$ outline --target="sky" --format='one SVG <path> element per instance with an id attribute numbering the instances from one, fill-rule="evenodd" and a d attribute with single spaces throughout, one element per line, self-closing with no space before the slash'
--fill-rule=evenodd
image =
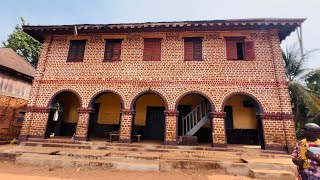
<path id="1" fill-rule="evenodd" d="M 74 24 L 96 24 L 153 22 L 166 21 L 205 20 L 230 19 L 251 18 L 308 18 L 302 25 L 303 37 L 303 42 L 305 50 L 320 49 L 320 0 L 215 0 L 46 0 L 1 0 L 0 9 L 0 42 L 5 41 L 10 33 L 14 30 L 15 25 L 20 22 L 20 17 L 24 18 L 32 25 L 51 25 Z M 320 68 L 320 50 L 311 54 L 305 68 Z M 295 31 L 280 45 L 284 48 L 291 47 L 297 44 L 297 37 Z"/>

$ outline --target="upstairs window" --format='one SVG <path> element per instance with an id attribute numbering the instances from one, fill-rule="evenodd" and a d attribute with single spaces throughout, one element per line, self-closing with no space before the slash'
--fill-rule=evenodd
<path id="1" fill-rule="evenodd" d="M 254 44 L 252 41 L 245 41 L 245 38 L 243 37 L 229 37 L 227 38 L 226 39 L 226 44 L 227 60 L 253 60 L 255 59 Z"/>
<path id="2" fill-rule="evenodd" d="M 201 61 L 202 59 L 202 38 L 184 38 L 184 57 L 185 61 Z"/>
<path id="3" fill-rule="evenodd" d="M 83 61 L 85 48 L 86 42 L 86 40 L 70 40 L 70 43 L 68 55 L 67 62 L 79 62 Z"/>
<path id="4" fill-rule="evenodd" d="M 146 61 L 160 61 L 161 59 L 161 39 L 159 38 L 147 38 L 149 39 L 144 39 L 144 43 L 143 60 Z"/>
<path id="5" fill-rule="evenodd" d="M 108 39 L 107 41 L 106 39 L 105 46 L 104 61 L 120 61 L 121 51 L 122 39 Z"/>

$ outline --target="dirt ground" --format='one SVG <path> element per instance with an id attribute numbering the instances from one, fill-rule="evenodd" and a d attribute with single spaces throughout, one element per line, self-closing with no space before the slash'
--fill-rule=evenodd
<path id="1" fill-rule="evenodd" d="M 100 170 L 80 169 L 82 168 L 74 169 L 69 169 L 55 168 L 43 166 L 19 165 L 15 164 L 10 161 L 0 161 L 0 179 L 9 180 L 47 180 L 70 179 L 82 179 L 109 180 L 152 180 L 194 180 L 246 180 L 251 178 L 220 174 L 219 172 L 212 173 L 207 171 L 201 172 L 202 171 L 190 172 L 141 172 L 127 171 L 105 170 Z"/>

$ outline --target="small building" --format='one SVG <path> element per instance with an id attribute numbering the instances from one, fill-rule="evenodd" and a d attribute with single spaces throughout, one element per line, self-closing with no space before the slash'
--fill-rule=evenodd
<path id="1" fill-rule="evenodd" d="M 6 139 L 18 137 L 23 123 L 25 114 L 27 110 L 27 102 L 29 98 L 30 93 L 33 79 L 35 75 L 36 71 L 34 67 L 29 64 L 29 63 L 10 48 L 0 48 L 0 139 Z"/>
<path id="2" fill-rule="evenodd" d="M 237 144 L 260 145 L 262 149 L 271 150 L 290 151 L 295 143 L 295 131 L 286 76 L 280 43 L 292 32 L 302 24 L 305 19 L 240 19 L 230 20 L 163 22 L 127 24 L 99 24 L 36 26 L 22 26 L 25 32 L 42 42 L 43 46 L 29 104 L 29 108 L 19 140 L 24 141 L 30 138 L 48 138 L 67 137 L 82 141 L 88 141 L 99 138 L 105 139 L 110 132 L 119 136 L 119 142 L 132 143 L 141 137 L 141 141 L 171 145 L 186 144 L 205 144 L 216 147 L 227 148 L 229 144 Z"/>

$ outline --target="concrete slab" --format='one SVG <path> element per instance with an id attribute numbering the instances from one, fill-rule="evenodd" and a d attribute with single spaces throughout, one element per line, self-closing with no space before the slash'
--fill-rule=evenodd
<path id="1" fill-rule="evenodd" d="M 275 170 L 279 169 L 287 171 L 294 173 L 297 171 L 297 167 L 292 163 L 291 158 L 278 158 L 260 159 L 251 159 L 245 158 L 247 159 L 243 159 L 248 162 L 248 167 L 251 169 L 256 169 L 273 170 L 273 169 Z"/>
<path id="2" fill-rule="evenodd" d="M 125 157 L 127 158 L 140 159 L 153 160 L 160 159 L 161 155 L 161 154 L 156 153 L 152 153 L 138 152 L 130 152 L 132 153 L 128 153 Z"/>
<path id="3" fill-rule="evenodd" d="M 30 153 L 26 153 L 16 158 L 16 163 L 21 164 L 39 165 L 44 166 L 48 166 L 64 168 L 71 168 L 78 167 L 89 168 L 112 169 L 123 170 L 144 171 L 159 171 L 159 163 L 156 161 L 137 160 L 119 159 L 104 159 L 102 160 L 92 159 L 76 158 L 68 156 L 51 155 L 35 154 Z"/>
<path id="4" fill-rule="evenodd" d="M 269 179 L 286 180 L 295 180 L 296 178 L 295 174 L 291 172 L 283 170 L 274 170 L 256 169 L 250 169 L 250 177 L 260 179 Z"/>

